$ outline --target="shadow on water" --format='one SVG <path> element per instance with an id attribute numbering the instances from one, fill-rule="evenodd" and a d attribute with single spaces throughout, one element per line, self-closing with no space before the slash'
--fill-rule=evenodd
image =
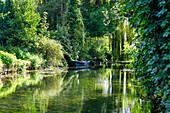
<path id="1" fill-rule="evenodd" d="M 132 84 L 131 80 L 133 77 L 133 71 L 127 69 L 111 68 L 104 68 L 99 68 L 85 69 L 77 70 L 79 69 L 74 70 L 72 69 L 67 72 L 65 71 L 61 73 L 36 72 L 32 73 L 26 73 L 22 75 L 16 75 L 11 77 L 5 78 L 1 78 L 0 83 L 0 113 L 21 112 L 25 112 L 38 113 L 40 112 L 45 113 L 45 112 L 49 113 L 53 112 L 60 113 L 68 112 L 81 113 L 79 112 L 86 113 L 114 113 L 112 112 L 121 113 L 149 113 L 151 108 L 151 104 L 140 99 L 141 91 L 140 87 Z"/>

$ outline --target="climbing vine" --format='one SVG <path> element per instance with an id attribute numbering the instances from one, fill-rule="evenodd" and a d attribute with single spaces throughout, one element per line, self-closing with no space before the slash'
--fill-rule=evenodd
<path id="1" fill-rule="evenodd" d="M 137 35 L 135 38 L 136 38 L 136 42 L 134 47 L 138 49 L 138 53 L 133 53 L 133 56 L 134 60 L 133 65 L 136 70 L 136 76 L 138 81 L 143 85 L 146 92 L 145 98 L 150 99 L 154 106 L 153 112 L 168 112 L 169 110 L 169 97 L 170 99 L 169 92 L 169 82 L 168 78 L 169 78 L 170 57 L 169 50 L 170 52 L 170 38 L 168 38 L 170 33 L 169 19 L 170 15 L 170 5 L 169 7 L 170 1 L 168 0 L 137 0 L 139 1 L 134 0 L 130 2 L 127 2 L 124 8 L 126 11 L 122 12 L 127 15 L 129 16 L 130 22 L 132 28 L 135 28 L 135 31 Z"/>

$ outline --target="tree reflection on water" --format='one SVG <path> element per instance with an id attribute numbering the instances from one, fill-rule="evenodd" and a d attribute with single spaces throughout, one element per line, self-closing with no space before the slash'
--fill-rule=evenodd
<path id="1" fill-rule="evenodd" d="M 1 100 L 0 107 L 0 112 L 35 112 L 33 113 L 40 112 L 82 112 L 99 113 L 108 112 L 133 113 L 137 113 L 137 112 L 141 113 L 150 112 L 151 107 L 148 102 L 146 102 L 140 99 L 140 87 L 132 84 L 131 80 L 133 77 L 133 72 L 128 71 L 120 69 L 102 68 L 95 70 L 77 71 L 71 70 L 67 72 L 59 73 L 60 74 L 54 73 L 51 74 L 47 73 L 37 73 L 39 72 L 31 73 L 25 73 L 24 75 L 15 77 L 10 79 L 9 81 L 7 80 L 4 87 L 3 83 L 1 79 L 0 86 L 0 97 L 1 95 L 0 102 Z"/>

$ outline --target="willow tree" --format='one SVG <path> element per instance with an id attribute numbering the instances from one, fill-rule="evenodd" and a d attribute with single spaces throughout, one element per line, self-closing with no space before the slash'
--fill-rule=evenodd
<path id="1" fill-rule="evenodd" d="M 103 1 L 103 6 L 101 7 L 105 7 L 102 10 L 104 17 L 102 24 L 103 28 L 102 26 L 103 32 L 102 30 L 103 35 L 107 35 L 109 37 L 110 43 L 109 45 L 111 46 L 110 49 L 112 50 L 110 50 L 112 57 L 112 61 L 117 61 L 126 60 L 124 53 L 123 55 L 123 50 L 126 42 L 127 43 L 131 43 L 131 37 L 127 34 L 132 31 L 130 30 L 129 30 L 127 18 L 122 15 L 119 14 L 120 11 L 122 6 L 120 4 L 118 1 L 111 1 L 109 2 Z"/>
<path id="2" fill-rule="evenodd" d="M 71 55 L 72 53 L 72 58 L 75 60 L 79 58 L 79 51 L 80 53 L 83 49 L 85 41 L 85 30 L 83 20 L 82 20 L 83 18 L 79 7 L 81 3 L 80 2 L 79 0 L 69 0 L 68 3 L 68 4 L 65 16 L 65 22 L 66 22 L 65 24 L 68 28 L 69 39 L 71 43 L 72 52 Z"/>
<path id="3" fill-rule="evenodd" d="M 102 37 L 107 36 L 109 41 L 109 54 L 113 55 L 112 56 L 112 60 L 114 61 L 121 60 L 126 60 L 125 56 L 122 50 L 124 49 L 125 42 L 131 43 L 131 38 L 128 34 L 132 31 L 127 28 L 129 28 L 125 17 L 119 14 L 120 10 L 121 10 L 120 6 L 120 2 L 124 2 L 124 0 L 92 0 L 90 1 L 86 0 L 82 0 L 83 4 L 82 7 L 82 14 L 84 18 L 84 23 L 89 36 L 92 37 Z M 108 51 L 104 51 L 108 54 Z"/>

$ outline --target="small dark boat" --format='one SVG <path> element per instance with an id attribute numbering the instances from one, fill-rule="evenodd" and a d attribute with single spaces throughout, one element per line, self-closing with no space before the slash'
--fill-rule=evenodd
<path id="1" fill-rule="evenodd" d="M 68 70 L 74 70 L 75 72 L 82 71 L 89 71 L 90 70 L 89 66 L 72 66 L 74 67 L 69 67 Z"/>
<path id="2" fill-rule="evenodd" d="M 72 61 L 68 63 L 70 67 L 71 66 L 88 66 L 90 63 L 90 61 Z"/>

